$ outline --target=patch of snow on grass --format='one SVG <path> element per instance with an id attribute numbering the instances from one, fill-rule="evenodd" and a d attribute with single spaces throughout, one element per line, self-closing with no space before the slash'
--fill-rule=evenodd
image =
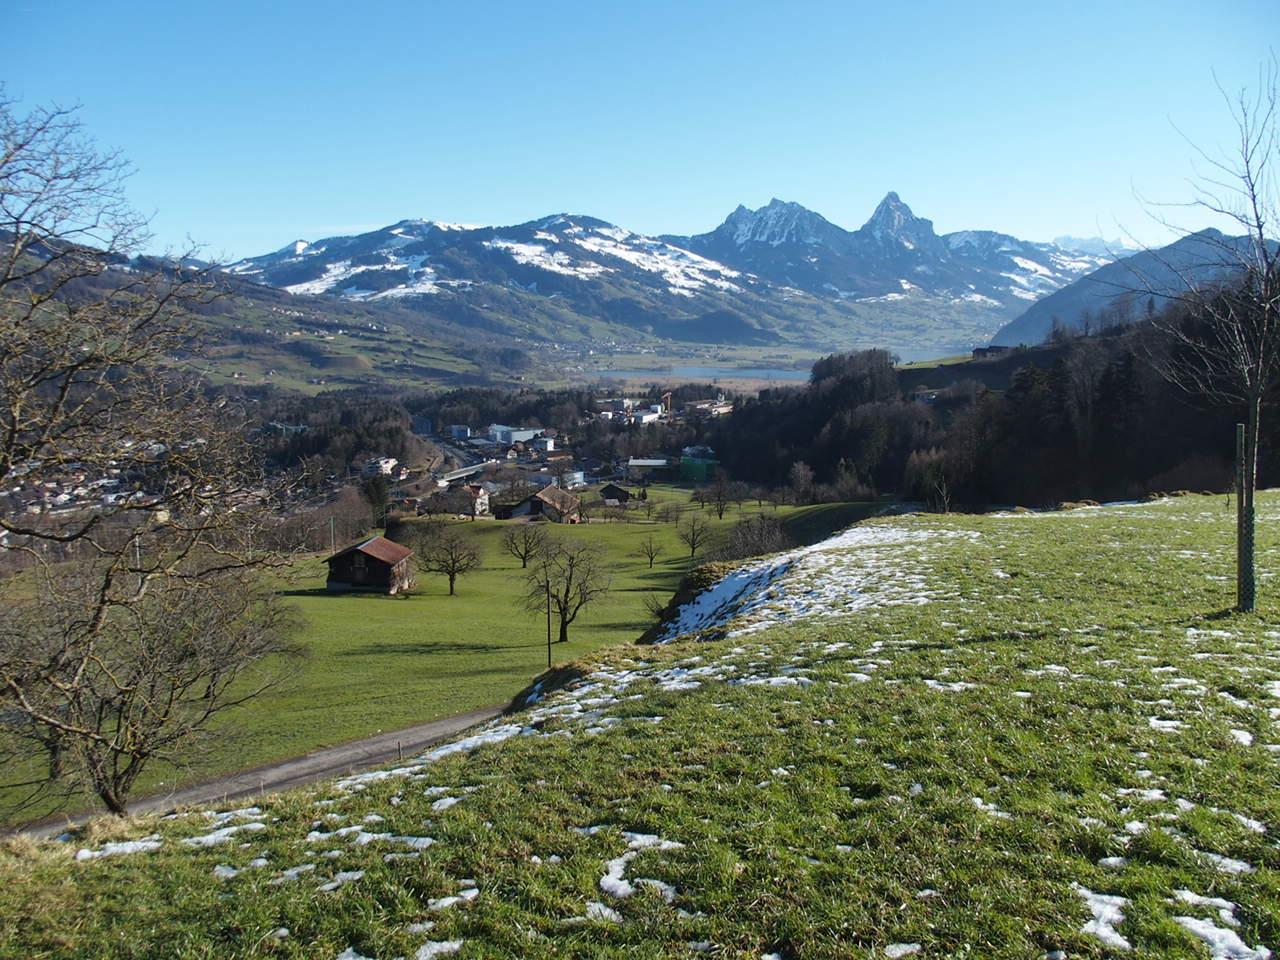
<path id="1" fill-rule="evenodd" d="M 225 827 L 205 835 L 183 838 L 180 843 L 191 846 L 211 847 L 228 841 L 236 834 L 246 831 L 252 832 L 265 829 L 266 824 L 256 821 L 252 821 L 247 823 L 235 826 Z"/>
<path id="2" fill-rule="evenodd" d="M 1098 894 L 1077 883 L 1073 883 L 1072 887 L 1084 900 L 1094 918 L 1081 927 L 1081 932 L 1095 936 L 1108 946 L 1121 950 L 1132 950 L 1131 944 L 1116 931 L 1116 926 L 1124 921 L 1123 907 L 1128 903 L 1126 898 L 1114 895 Z"/>
<path id="3" fill-rule="evenodd" d="M 1175 916 L 1174 921 L 1206 944 L 1213 960 L 1268 960 L 1273 955 L 1268 948 L 1260 945 L 1254 948 L 1248 947 L 1233 930 L 1220 927 L 1210 921 L 1187 916 Z"/>
<path id="4" fill-rule="evenodd" d="M 106 842 L 101 848 L 95 849 L 82 848 L 74 855 L 77 861 L 85 861 L 107 856 L 126 855 L 156 849 L 164 844 L 157 833 L 138 840 L 117 842 Z"/>
<path id="5" fill-rule="evenodd" d="M 741 566 L 683 606 L 677 617 L 664 628 L 658 642 L 734 623 L 730 637 L 753 632 L 781 623 L 812 616 L 852 613 L 873 605 L 924 604 L 940 596 L 925 579 L 929 545 L 941 539 L 977 536 L 971 533 L 914 529 L 904 525 L 872 524 L 853 527 L 825 541 Z"/>
<path id="6" fill-rule="evenodd" d="M 452 941 L 430 941 L 420 947 L 414 955 L 415 960 L 431 960 L 436 957 L 444 956 L 458 952 L 463 946 L 464 940 L 454 940 Z"/>

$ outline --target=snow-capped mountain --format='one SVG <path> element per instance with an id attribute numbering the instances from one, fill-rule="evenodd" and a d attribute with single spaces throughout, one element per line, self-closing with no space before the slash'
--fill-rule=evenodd
<path id="1" fill-rule="evenodd" d="M 1067 329 L 1127 324 L 1149 311 L 1161 309 L 1167 302 L 1161 291 L 1175 296 L 1187 293 L 1189 287 L 1211 286 L 1237 279 L 1251 249 L 1248 237 L 1231 237 L 1211 228 L 1187 235 L 1160 249 L 1138 251 L 1108 263 L 1031 304 L 1026 311 L 998 331 L 991 342 L 996 345 L 1012 346 L 1041 343 L 1057 323 Z"/>
<path id="2" fill-rule="evenodd" d="M 665 237 L 671 242 L 776 283 L 784 283 L 821 296 L 864 303 L 916 297 L 973 303 L 1016 311 L 1106 262 L 1107 257 L 1046 243 L 1036 243 L 989 231 L 966 231 L 938 236 L 930 220 L 916 216 L 895 192 L 887 193 L 867 222 L 856 231 L 846 231 L 798 205 L 777 200 L 752 212 L 740 206 L 720 227 L 710 233 L 689 237 Z"/>
<path id="3" fill-rule="evenodd" d="M 325 295 L 360 301 L 390 300 L 464 326 L 560 341 L 627 332 L 701 342 L 806 343 L 832 349 L 883 345 L 910 357 L 980 344 L 1033 300 L 1062 286 L 1104 262 L 1102 257 L 988 232 L 936 235 L 929 220 L 915 216 L 895 193 L 889 193 L 863 227 L 850 232 L 798 204 L 776 200 L 755 211 L 740 206 L 713 232 L 692 237 L 644 236 L 592 217 L 563 214 L 506 227 L 479 227 L 425 220 L 406 220 L 366 234 L 290 243 L 276 252 L 232 263 L 230 273 L 299 294 Z"/>

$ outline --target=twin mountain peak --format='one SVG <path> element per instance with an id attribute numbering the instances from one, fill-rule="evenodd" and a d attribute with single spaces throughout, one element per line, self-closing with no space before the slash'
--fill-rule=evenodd
<path id="1" fill-rule="evenodd" d="M 638 234 L 593 217 L 559 214 L 512 226 L 475 226 L 411 219 L 366 234 L 292 243 L 274 252 L 230 265 L 231 273 L 296 293 L 366 301 L 391 298 L 406 308 L 495 331 L 567 339 L 601 325 L 696 342 L 806 343 L 827 348 L 866 343 L 908 353 L 967 348 L 982 342 L 1036 301 L 1111 260 L 1113 256 L 1053 243 L 1031 242 L 988 230 L 937 235 L 930 220 L 916 216 L 895 192 L 889 192 L 862 227 L 848 231 L 800 204 L 774 199 L 754 211 L 739 205 L 717 229 L 691 236 Z M 921 332 L 921 318 L 937 328 Z"/>

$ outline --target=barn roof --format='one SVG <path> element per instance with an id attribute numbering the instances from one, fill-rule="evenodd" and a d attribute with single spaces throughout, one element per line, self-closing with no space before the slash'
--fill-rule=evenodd
<path id="1" fill-rule="evenodd" d="M 534 497 L 550 505 L 563 514 L 572 512 L 578 509 L 579 501 L 577 497 L 557 487 L 549 486 L 534 494 Z"/>
<path id="2" fill-rule="evenodd" d="M 403 560 L 412 555 L 413 551 L 406 547 L 382 536 L 375 536 L 364 541 L 350 546 L 327 558 L 325 562 L 331 562 L 352 553 L 359 552 L 393 566 Z"/>

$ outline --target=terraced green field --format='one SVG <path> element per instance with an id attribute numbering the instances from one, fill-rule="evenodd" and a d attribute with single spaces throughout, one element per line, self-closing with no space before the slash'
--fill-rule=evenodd
<path id="1" fill-rule="evenodd" d="M 0 862 L 0 956 L 415 958 L 441 957 L 724 957 L 747 958 L 1144 956 L 1266 958 L 1280 942 L 1280 628 L 1275 600 L 1280 496 L 1261 497 L 1261 613 L 1232 615 L 1231 520 L 1222 498 L 1195 498 L 1063 513 L 900 518 L 867 522 L 817 547 L 746 564 L 672 617 L 661 644 L 586 654 L 565 688 L 538 691 L 524 708 L 400 767 L 271 798 L 252 810 L 189 813 L 164 821 L 98 825 L 61 843 L 10 843 Z"/>

